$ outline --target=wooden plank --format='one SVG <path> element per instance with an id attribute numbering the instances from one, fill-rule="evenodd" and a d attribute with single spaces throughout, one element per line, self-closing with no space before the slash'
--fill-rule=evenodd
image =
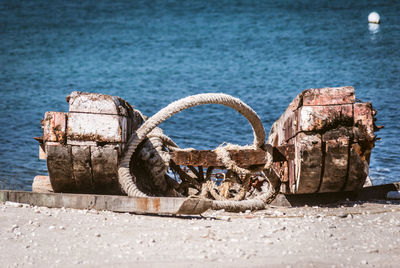
<path id="1" fill-rule="evenodd" d="M 368 175 L 369 171 L 369 165 L 366 159 L 363 155 L 362 147 L 357 143 L 351 145 L 350 149 L 349 160 L 349 172 L 347 182 L 344 188 L 345 191 L 351 191 L 356 190 L 362 187 Z"/>
<path id="2" fill-rule="evenodd" d="M 344 87 L 332 87 L 313 89 L 308 89 L 302 92 L 302 105 L 305 106 L 328 105 L 332 105 L 351 104 L 355 103 L 355 94 L 353 86 L 346 86 Z"/>
<path id="3" fill-rule="evenodd" d="M 75 192 L 75 183 L 72 177 L 73 171 L 72 166 L 71 147 L 67 145 L 63 145 L 56 143 L 46 142 L 47 162 L 47 166 L 52 186 L 55 192 Z"/>
<path id="4" fill-rule="evenodd" d="M 93 178 L 93 182 L 94 188 L 96 193 L 111 194 L 122 194 L 118 181 L 118 151 L 115 145 L 106 145 L 104 146 L 90 146 L 91 154 L 92 174 Z"/>
<path id="5" fill-rule="evenodd" d="M 71 146 L 72 159 L 73 175 L 76 187 L 76 189 L 79 189 L 79 193 L 93 193 L 94 188 L 92 174 L 90 146 Z"/>
<path id="6" fill-rule="evenodd" d="M 302 206 L 309 205 L 307 206 L 330 205 L 334 204 L 339 205 L 341 204 L 338 202 L 355 201 L 367 201 L 386 200 L 386 196 L 388 192 L 392 191 L 396 191 L 400 190 L 400 182 L 397 182 L 389 184 L 365 187 L 354 191 L 331 192 L 325 193 L 297 194 L 295 195 L 291 194 L 291 195 L 278 194 L 275 200 L 270 205 L 277 206 L 282 206 L 291 207 Z"/>
<path id="7" fill-rule="evenodd" d="M 206 167 L 213 166 L 224 166 L 222 162 L 218 160 L 215 152 L 211 150 L 175 150 L 177 151 L 170 152 L 171 158 L 177 165 L 183 165 L 202 166 Z M 232 159 L 236 162 L 239 166 L 246 167 L 253 165 L 265 165 L 266 161 L 266 152 L 260 149 L 255 150 L 251 149 L 244 149 L 242 150 L 228 150 Z M 273 154 L 273 161 L 278 162 L 282 161 L 286 161 L 286 158 L 294 158 L 294 148 L 291 144 L 286 146 L 280 146 L 276 148 L 271 147 Z"/>
<path id="8" fill-rule="evenodd" d="M 66 133 L 66 127 L 67 117 L 66 113 L 62 112 L 46 112 L 44 116 L 44 118 L 42 122 L 43 130 L 43 141 L 46 142 L 54 142 L 65 143 L 66 139 L 65 135 Z"/>
<path id="9" fill-rule="evenodd" d="M 115 115 L 99 114 L 73 113 L 70 112 L 69 114 L 67 130 L 67 139 L 70 140 L 89 141 L 104 142 L 113 142 L 118 143 L 127 141 L 127 118 L 122 116 Z"/>
<path id="10" fill-rule="evenodd" d="M 399 191 L 400 189 L 400 182 L 394 182 L 394 183 L 372 186 L 361 188 L 356 190 L 357 195 L 356 196 L 356 200 L 364 201 L 377 200 L 383 200 L 387 197 L 387 193 L 391 191 Z"/>
<path id="11" fill-rule="evenodd" d="M 0 202 L 4 202 L 8 201 L 13 202 L 24 203 L 36 206 L 43 206 L 55 208 L 93 209 L 100 210 L 108 210 L 118 212 L 145 213 L 158 214 L 185 214 L 189 215 L 202 213 L 211 207 L 211 202 L 206 200 L 196 199 L 174 198 L 156 198 L 152 197 L 144 198 L 133 198 L 125 196 L 90 195 L 80 194 L 39 193 L 19 191 L 0 190 Z M 349 199 L 353 201 L 362 201 L 385 200 L 386 194 L 390 191 L 396 191 L 400 190 L 400 182 L 390 184 L 366 187 L 353 192 L 324 193 L 289 195 L 279 194 L 271 204 L 275 206 L 295 206 L 332 204 Z"/>
<path id="12" fill-rule="evenodd" d="M 308 135 L 304 133 L 299 133 L 296 137 L 295 145 L 296 155 L 295 161 L 296 173 L 296 188 L 294 193 L 312 193 L 317 191 L 319 187 L 321 177 L 322 161 L 322 152 L 321 135 L 318 134 L 314 135 Z"/>
<path id="13" fill-rule="evenodd" d="M 28 204 L 36 206 L 42 206 L 54 208 L 92 209 L 101 210 L 106 210 L 118 212 L 144 213 L 155 214 L 183 214 L 187 215 L 200 214 L 211 208 L 211 201 L 191 198 L 175 198 L 153 197 L 131 197 L 123 196 L 101 195 L 73 194 L 45 193 L 38 193 L 19 191 L 14 191 L 0 190 L 0 202 L 4 202 L 8 201 Z"/>
<path id="14" fill-rule="evenodd" d="M 324 158 L 324 171 L 322 180 L 319 192 L 335 192 L 339 191 L 345 186 L 346 180 L 348 164 L 349 144 L 350 130 L 343 128 L 338 128 L 329 131 L 323 134 L 322 137 L 324 148 L 325 157 Z"/>

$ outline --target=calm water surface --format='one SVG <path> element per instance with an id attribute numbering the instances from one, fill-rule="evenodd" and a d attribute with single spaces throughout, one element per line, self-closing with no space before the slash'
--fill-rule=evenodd
<path id="1" fill-rule="evenodd" d="M 370 174 L 375 185 L 400 180 L 400 130 L 398 122 L 400 113 L 400 1 L 183 1 L 122 1 L 116 2 L 72 1 L 0 1 L 0 188 L 24 189 L 29 190 L 33 176 L 46 173 L 46 162 L 38 160 L 38 146 L 32 137 L 41 135 L 40 121 L 45 111 L 67 111 L 66 95 L 75 90 L 96 92 L 121 96 L 146 114 L 151 115 L 172 101 L 188 95 L 205 92 L 224 92 L 240 98 L 254 108 L 259 114 L 267 131 L 295 96 L 304 89 L 314 87 L 353 85 L 356 89 L 356 96 L 363 101 L 372 101 L 378 112 L 378 123 L 386 126 L 378 133 L 382 140 L 377 143 L 372 155 Z M 200 149 L 214 148 L 224 141 L 241 144 L 252 143 L 251 129 L 246 120 L 233 111 L 223 107 L 208 105 L 185 111 L 160 126 L 182 147 L 188 146 Z M 377 29 L 368 27 L 367 18 L 370 11 L 380 12 L 382 22 Z"/>

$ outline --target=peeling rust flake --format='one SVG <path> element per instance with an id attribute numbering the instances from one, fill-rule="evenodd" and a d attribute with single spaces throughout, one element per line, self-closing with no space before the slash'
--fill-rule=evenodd
<path id="1" fill-rule="evenodd" d="M 137 207 L 139 211 L 148 212 L 149 210 L 149 199 L 145 197 L 138 197 L 136 201 L 137 203 Z"/>
<path id="2" fill-rule="evenodd" d="M 308 89 L 302 92 L 302 105 L 305 106 L 333 105 L 354 104 L 355 102 L 355 95 L 354 88 L 350 86 L 346 86 L 342 87 L 338 87 L 313 89 Z"/>
<path id="3" fill-rule="evenodd" d="M 152 201 L 153 204 L 152 205 L 155 211 L 156 212 L 160 211 L 161 202 L 160 198 L 156 198 L 152 199 Z"/>
<path id="4" fill-rule="evenodd" d="M 54 142 L 65 143 L 66 139 L 66 125 L 67 117 L 66 113 L 62 112 L 46 112 L 44 118 L 42 122 L 43 128 L 43 140 L 46 142 Z"/>

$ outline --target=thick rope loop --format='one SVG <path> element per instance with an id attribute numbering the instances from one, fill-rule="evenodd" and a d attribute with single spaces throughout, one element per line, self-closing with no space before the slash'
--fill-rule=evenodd
<path id="1" fill-rule="evenodd" d="M 254 146 L 261 149 L 265 142 L 266 135 L 265 130 L 259 117 L 253 109 L 239 99 L 223 93 L 206 93 L 190 96 L 173 102 L 158 112 L 146 121 L 144 123 L 131 137 L 128 142 L 127 148 L 124 155 L 121 160 L 118 175 L 119 181 L 123 190 L 130 196 L 147 196 L 139 190 L 134 181 L 134 177 L 130 174 L 129 167 L 131 158 L 137 147 L 147 136 L 152 130 L 165 120 L 182 111 L 188 108 L 206 104 L 220 104 L 234 109 L 247 118 L 251 125 L 253 130 L 254 140 Z"/>

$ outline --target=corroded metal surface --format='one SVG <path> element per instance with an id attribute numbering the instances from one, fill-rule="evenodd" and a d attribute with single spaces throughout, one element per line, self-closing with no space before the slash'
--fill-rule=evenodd
<path id="1" fill-rule="evenodd" d="M 332 105 L 336 105 L 351 104 L 355 103 L 355 95 L 354 88 L 350 86 L 343 86 L 345 87 L 323 88 L 309 89 L 305 90 L 301 93 L 302 105 L 305 106 Z"/>
<path id="2" fill-rule="evenodd" d="M 375 137 L 374 131 L 377 130 L 374 124 L 374 119 L 372 105 L 371 103 L 358 103 L 354 104 L 354 123 L 356 127 L 358 127 L 363 134 L 365 139 L 369 141 L 374 141 Z"/>
<path id="3" fill-rule="evenodd" d="M 273 152 L 273 172 L 277 174 L 281 182 L 281 192 L 291 194 L 346 191 L 355 190 L 362 186 L 368 174 L 370 155 L 376 139 L 375 133 L 380 127 L 375 126 L 375 111 L 370 103 L 355 103 L 354 87 L 340 87 L 336 88 L 308 89 L 297 95 L 282 115 L 273 125 L 264 150 L 230 150 L 230 157 L 241 167 L 261 166 L 266 164 L 266 151 Z M 66 98 L 70 105 L 69 113 L 47 112 L 43 121 L 43 138 L 38 138 L 42 150 L 41 157 L 46 158 L 51 182 L 56 192 L 69 192 L 121 194 L 117 173 L 120 157 L 131 134 L 135 132 L 143 122 L 142 115 L 121 98 L 101 94 L 74 92 Z M 169 152 L 174 165 L 187 165 L 195 176 L 204 179 L 203 167 L 224 167 L 213 151 L 178 151 Z M 146 206 L 139 200 L 138 206 Z"/>
<path id="4" fill-rule="evenodd" d="M 343 104 L 345 105 L 323 106 L 304 106 L 298 109 L 298 122 L 296 132 L 316 132 L 334 128 L 340 125 L 353 125 L 353 105 L 349 104 Z"/>
<path id="5" fill-rule="evenodd" d="M 362 186 L 368 174 L 369 162 L 370 155 L 376 139 L 374 132 L 380 129 L 374 124 L 376 112 L 370 103 L 355 103 L 354 87 L 341 87 L 337 88 L 308 89 L 298 95 L 272 127 L 267 142 L 275 147 L 293 143 L 297 155 L 295 161 L 288 159 L 287 165 L 275 165 L 278 174 L 281 174 L 282 185 L 281 190 L 286 193 L 336 192 L 343 190 L 355 190 Z"/>
<path id="6" fill-rule="evenodd" d="M 120 155 L 130 135 L 142 124 L 143 120 L 138 112 L 134 110 L 128 103 L 118 97 L 93 93 L 73 92 L 67 98 L 69 105 L 69 113 L 53 112 L 47 112 L 43 121 L 43 138 L 38 138 L 42 150 L 41 157 L 47 159 L 47 165 L 51 183 L 55 192 L 69 192 L 115 194 L 122 194 L 118 181 L 117 172 Z"/>
<path id="7" fill-rule="evenodd" d="M 180 165 L 188 165 L 208 167 L 213 166 L 223 166 L 222 161 L 217 158 L 217 154 L 212 150 L 176 150 L 171 152 L 170 151 L 171 158 L 175 164 Z M 266 165 L 266 151 L 259 149 L 256 150 L 252 149 L 242 149 L 240 150 L 228 150 L 231 158 L 238 166 L 245 167 L 253 166 L 258 165 Z M 294 159 L 294 145 L 287 145 L 285 146 L 280 146 L 271 148 L 274 162 L 282 161 L 286 161 L 286 159 Z"/>
<path id="8" fill-rule="evenodd" d="M 43 132 L 43 140 L 47 142 L 54 142 L 65 143 L 66 139 L 66 128 L 67 118 L 65 113 L 63 112 L 46 112 L 44 118 L 42 122 Z"/>
<path id="9" fill-rule="evenodd" d="M 106 210 L 118 212 L 144 213 L 155 214 L 173 214 L 194 215 L 203 213 L 211 207 L 211 201 L 199 199 L 183 198 L 144 197 L 136 197 L 138 198 L 123 196 L 82 194 L 38 193 L 19 191 L 0 191 L 0 202 L 4 202 L 8 201 L 28 204 L 36 206 L 43 206 L 55 208 L 93 209 L 100 210 Z"/>
<path id="10" fill-rule="evenodd" d="M 0 190 L 0 202 L 4 202 L 8 201 L 29 204 L 35 206 L 43 206 L 57 208 L 92 209 L 101 210 L 106 210 L 120 212 L 142 213 L 163 214 L 201 214 L 211 207 L 211 202 L 206 200 L 198 199 L 174 198 L 133 198 L 124 196 L 76 194 L 44 193 L 36 193 L 21 191 Z M 398 191 L 400 188 L 400 183 L 395 183 L 361 188 L 355 191 L 345 191 L 338 193 L 321 193 L 311 194 L 289 195 L 279 194 L 275 200 L 270 204 L 274 206 L 296 206 L 330 204 L 337 204 L 338 201 L 353 200 L 364 201 L 381 200 L 385 200 L 388 192 L 393 191 Z"/>

